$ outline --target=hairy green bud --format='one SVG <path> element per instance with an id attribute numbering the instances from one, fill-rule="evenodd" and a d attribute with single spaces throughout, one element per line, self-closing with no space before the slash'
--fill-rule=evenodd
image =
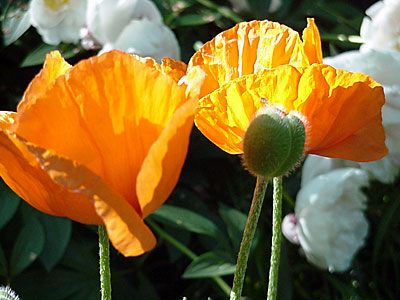
<path id="1" fill-rule="evenodd" d="M 295 167 L 302 159 L 305 141 L 305 130 L 303 122 L 297 117 L 291 114 L 286 115 L 276 109 L 274 110 L 267 110 L 267 112 L 258 116 L 252 121 L 247 130 L 244 137 L 243 147 L 244 153 L 244 161 L 246 166 L 250 172 L 258 176 L 271 177 L 283 176 L 295 168 Z"/>

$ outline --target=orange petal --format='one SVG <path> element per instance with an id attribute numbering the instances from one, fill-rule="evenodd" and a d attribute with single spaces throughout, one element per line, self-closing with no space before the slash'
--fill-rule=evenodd
<path id="1" fill-rule="evenodd" d="M 267 21 L 241 22 L 234 27 L 219 34 L 212 40 L 203 45 L 201 49 L 193 55 L 188 66 L 188 81 L 195 77 L 191 72 L 199 73 L 196 67 L 200 67 L 205 74 L 204 81 L 201 87 L 199 98 L 205 96 L 229 81 L 244 75 L 255 73 L 265 68 L 272 68 L 280 65 L 289 64 L 297 67 L 301 67 L 309 65 L 309 61 L 308 57 L 304 55 L 303 44 L 298 33 L 288 27 L 275 22 Z M 312 43 L 316 44 L 317 32 L 315 26 L 311 23 L 311 30 L 306 30 L 307 43 L 307 47 L 310 48 Z"/>
<path id="2" fill-rule="evenodd" d="M 16 114 L 15 112 L 1 111 L 0 112 L 0 130 L 9 130 L 14 123 L 15 122 Z"/>
<path id="3" fill-rule="evenodd" d="M 364 127 L 350 136 L 346 139 L 326 149 L 314 150 L 310 152 L 310 153 L 333 158 L 339 158 L 361 162 L 365 162 L 377 160 L 383 158 L 388 152 L 388 151 L 385 145 L 385 135 L 383 127 L 381 126 L 382 122 L 381 116 L 379 115 Z"/>
<path id="4" fill-rule="evenodd" d="M 366 145 L 370 144 L 370 133 L 365 128 L 372 124 L 377 127 L 374 131 L 377 145 L 381 150 L 385 149 L 384 142 L 384 133 L 382 125 L 377 122 L 381 115 L 381 108 L 384 103 L 383 88 L 369 76 L 361 73 L 353 73 L 341 70 L 336 70 L 330 66 L 322 65 L 314 65 L 305 69 L 299 84 L 299 98 L 294 104 L 296 109 L 306 117 L 311 127 L 305 151 L 316 153 L 320 151 L 326 152 L 330 147 L 336 147 L 337 155 L 332 152 L 331 156 L 350 159 L 342 155 L 348 150 L 350 157 L 355 150 L 351 148 L 353 137 L 360 146 L 364 137 Z M 377 155 L 366 151 L 359 159 L 364 162 L 369 155 L 373 161 Z M 343 150 L 338 150 L 343 143 Z"/>
<path id="5" fill-rule="evenodd" d="M 155 237 L 132 206 L 109 186 L 103 179 L 84 166 L 78 163 L 59 156 L 50 151 L 45 150 L 35 146 L 29 145 L 28 148 L 38 159 L 42 167 L 49 175 L 52 179 L 66 189 L 74 193 L 83 195 L 92 201 L 97 213 L 102 219 L 107 229 L 110 240 L 116 249 L 126 256 L 136 256 L 144 253 L 152 249 L 156 243 Z"/>
<path id="6" fill-rule="evenodd" d="M 187 153 L 189 137 L 193 123 L 194 114 L 196 110 L 197 102 L 196 98 L 185 103 L 176 110 L 168 124 L 159 137 L 151 147 L 143 163 L 137 179 L 137 192 L 140 206 L 144 217 L 155 211 L 169 196 L 177 182 Z"/>
<path id="7" fill-rule="evenodd" d="M 158 138 L 176 109 L 186 101 L 185 86 L 178 86 L 170 77 L 147 65 L 136 57 L 119 51 L 114 51 L 79 62 L 64 76 L 59 76 L 51 87 L 47 89 L 46 94 L 37 99 L 35 103 L 17 119 L 16 133 L 43 148 L 53 150 L 57 153 L 88 167 L 92 171 L 102 177 L 107 183 L 133 206 L 140 215 L 141 213 L 136 194 L 136 179 L 144 159 L 151 146 Z"/>
<path id="8" fill-rule="evenodd" d="M 26 149 L 26 143 L 22 141 L 5 131 L 0 131 L 0 174 L 8 186 L 17 194 L 32 206 L 41 211 L 53 215 L 66 217 L 79 222 L 93 224 L 102 224 L 101 220 L 94 211 L 93 205 L 86 196 L 69 192 L 57 184 L 50 178 L 46 172 L 42 170 L 35 157 Z"/>
<path id="9" fill-rule="evenodd" d="M 156 62 L 153 58 L 147 57 L 141 57 L 137 56 L 136 58 L 146 64 L 147 66 L 157 70 L 171 77 L 175 82 L 179 82 L 179 81 L 182 77 L 186 75 L 187 64 L 183 63 L 183 62 L 166 57 L 165 57 L 160 61 L 162 61 L 161 65 Z"/>
<path id="10" fill-rule="evenodd" d="M 259 108 L 263 106 L 260 98 L 266 98 L 269 105 L 274 105 L 288 112 L 293 109 L 293 103 L 297 98 L 297 83 L 299 82 L 301 74 L 297 69 L 289 65 L 285 65 L 276 68 L 262 71 L 256 74 L 247 75 L 229 82 L 200 100 L 198 111 L 195 117 L 195 121 L 196 125 L 203 134 L 214 143 L 223 150 L 232 154 L 238 154 L 243 152 L 242 147 L 242 142 L 244 134 L 250 122 Z"/>
<path id="11" fill-rule="evenodd" d="M 322 52 L 321 41 L 319 31 L 317 27 L 313 18 L 307 18 L 307 27 L 304 29 L 302 39 L 303 37 L 304 52 L 308 59 L 308 63 L 311 64 L 316 63 L 321 64 L 323 60 L 323 56 Z"/>
<path id="12" fill-rule="evenodd" d="M 175 82 L 179 82 L 179 81 L 182 77 L 186 75 L 187 65 L 183 62 L 166 57 L 162 59 L 162 65 L 161 63 L 162 72 L 166 74 L 172 78 Z"/>
<path id="13" fill-rule="evenodd" d="M 71 67 L 63 58 L 58 51 L 53 51 L 46 55 L 46 59 L 44 63 L 43 68 L 35 77 L 31 82 L 25 92 L 22 99 L 19 103 L 17 109 L 19 113 L 23 112 L 26 108 L 28 106 L 34 103 L 36 99 L 44 94 L 46 90 L 55 79 L 61 75 L 65 74 Z"/>

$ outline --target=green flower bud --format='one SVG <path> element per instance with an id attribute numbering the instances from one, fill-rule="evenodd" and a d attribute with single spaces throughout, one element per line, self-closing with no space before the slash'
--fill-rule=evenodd
<path id="1" fill-rule="evenodd" d="M 303 122 L 293 114 L 286 115 L 276 109 L 268 109 L 265 113 L 258 116 L 252 121 L 247 130 L 244 137 L 243 147 L 244 153 L 244 161 L 246 166 L 250 172 L 258 176 L 262 176 L 271 178 L 285 175 L 292 170 L 302 159 L 305 141 L 305 130 Z"/>

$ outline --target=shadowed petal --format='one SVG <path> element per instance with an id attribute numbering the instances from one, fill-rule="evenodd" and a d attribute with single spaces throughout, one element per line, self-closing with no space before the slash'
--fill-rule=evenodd
<path id="1" fill-rule="evenodd" d="M 148 66 L 161 72 L 169 76 L 176 82 L 178 82 L 182 77 L 186 75 L 186 73 L 187 65 L 184 63 L 180 61 L 166 57 L 165 57 L 161 60 L 161 64 L 159 64 L 153 59 L 149 57 L 145 57 L 145 58 L 137 56 L 138 59 L 143 62 Z"/>
<path id="2" fill-rule="evenodd" d="M 92 201 L 97 213 L 102 219 L 106 227 L 110 239 L 116 249 L 126 256 L 137 256 L 152 249 L 156 243 L 155 237 L 132 206 L 131 206 L 100 177 L 84 166 L 76 162 L 66 159 L 55 154 L 51 151 L 45 150 L 32 145 L 28 145 L 29 150 L 36 156 L 42 167 L 49 175 L 52 179 L 66 189 L 73 193 L 83 195 Z"/>
<path id="3" fill-rule="evenodd" d="M 310 153 L 333 158 L 341 158 L 349 160 L 361 162 L 374 161 L 382 158 L 389 152 L 385 146 L 385 134 L 382 125 L 382 119 L 380 115 L 373 119 L 364 127 L 350 135 L 349 137 L 337 144 L 325 149 L 313 150 Z"/>
<path id="4" fill-rule="evenodd" d="M 197 104 L 197 99 L 191 99 L 179 108 L 176 111 L 156 142 L 152 145 L 143 163 L 137 179 L 137 193 L 144 218 L 145 217 L 155 211 L 169 196 L 177 182 L 187 153 L 190 132 L 193 125 L 193 119 Z"/>
<path id="5" fill-rule="evenodd" d="M 8 186 L 22 198 L 31 205 L 39 210 L 52 215 L 67 217 L 79 222 L 93 224 L 102 224 L 101 220 L 94 211 L 93 205 L 86 196 L 78 194 L 71 193 L 57 184 L 50 178 L 46 172 L 42 170 L 35 157 L 28 151 L 24 142 L 5 131 L 0 131 L 0 174 Z"/>

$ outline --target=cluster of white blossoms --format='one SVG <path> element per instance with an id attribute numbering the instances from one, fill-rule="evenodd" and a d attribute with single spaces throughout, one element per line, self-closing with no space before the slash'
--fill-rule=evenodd
<path id="1" fill-rule="evenodd" d="M 400 69 L 400 0 L 384 0 L 376 3 L 367 10 L 361 26 L 361 36 L 364 43 L 359 50 L 346 52 L 333 57 L 324 58 L 324 63 L 339 69 L 355 72 L 361 72 L 369 75 L 384 86 L 386 102 L 382 110 L 382 118 L 386 136 L 386 142 L 389 152 L 387 156 L 378 161 L 362 163 L 310 155 L 305 160 L 302 171 L 301 189 L 297 195 L 295 213 L 285 217 L 283 224 L 283 232 L 289 241 L 299 244 L 308 260 L 320 268 L 341 272 L 348 270 L 351 265 L 352 258 L 364 244 L 368 228 L 368 224 L 363 212 L 366 206 L 366 197 L 360 192 L 361 187 L 367 185 L 369 180 L 376 180 L 386 183 L 393 183 L 400 170 L 400 78 L 397 73 Z"/>
<path id="2" fill-rule="evenodd" d="M 115 49 L 145 57 L 149 56 L 159 61 L 164 57 L 169 57 L 175 59 L 180 59 L 180 48 L 174 33 L 163 23 L 162 16 L 153 2 L 149 0 L 32 0 L 29 9 L 31 23 L 38 31 L 45 43 L 56 45 L 61 42 L 74 43 L 81 41 L 84 48 L 89 49 L 101 48 L 99 54 Z"/>

